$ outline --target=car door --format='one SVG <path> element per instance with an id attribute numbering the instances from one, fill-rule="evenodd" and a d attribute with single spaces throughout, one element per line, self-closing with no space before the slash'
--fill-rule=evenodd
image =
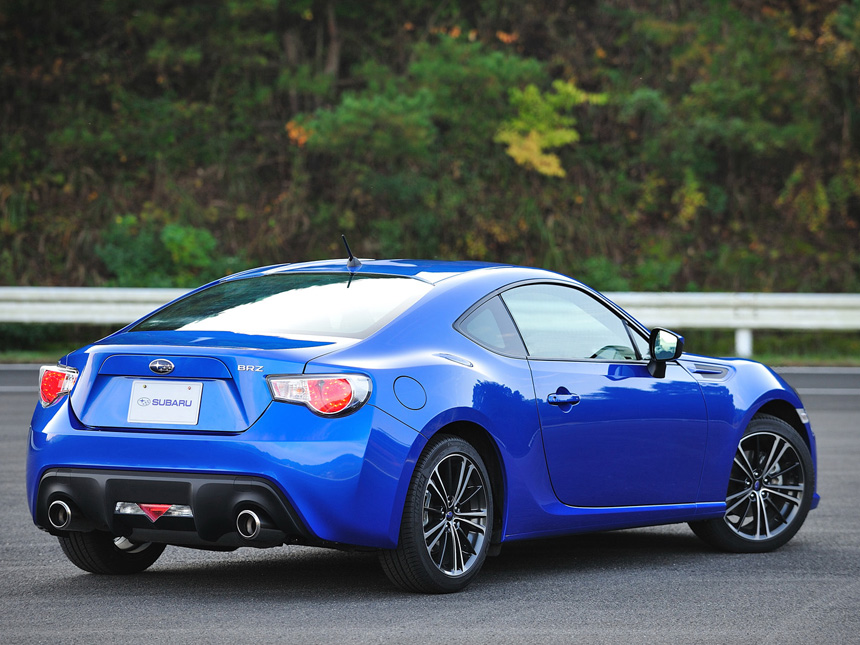
<path id="1" fill-rule="evenodd" d="M 548 469 L 556 496 L 565 504 L 582 507 L 615 507 L 695 502 L 702 469 L 707 433 L 707 419 L 703 396 L 696 381 L 677 363 L 668 363 L 665 378 L 651 377 L 646 365 L 647 341 L 624 319 L 598 299 L 576 287 L 557 284 L 527 284 L 506 291 L 501 295 L 526 345 L 535 388 Z"/>

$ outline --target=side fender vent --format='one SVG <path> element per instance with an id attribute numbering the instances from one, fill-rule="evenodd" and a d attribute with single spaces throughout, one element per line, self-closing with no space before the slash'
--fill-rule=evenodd
<path id="1" fill-rule="evenodd" d="M 728 378 L 730 372 L 727 367 L 719 365 L 703 363 L 695 363 L 691 371 L 695 375 L 703 380 L 716 381 L 722 381 Z"/>

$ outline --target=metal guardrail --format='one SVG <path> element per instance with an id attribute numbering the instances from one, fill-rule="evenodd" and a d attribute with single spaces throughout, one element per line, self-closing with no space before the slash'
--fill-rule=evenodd
<path id="1" fill-rule="evenodd" d="M 0 287 L 0 322 L 25 323 L 68 323 L 125 325 L 143 316 L 154 309 L 188 292 L 184 289 L 130 288 L 24 287 Z"/>
<path id="2" fill-rule="evenodd" d="M 605 294 L 647 326 L 667 327 L 683 333 L 685 329 L 731 329 L 735 331 L 735 351 L 738 356 L 752 355 L 754 330 L 832 330 L 845 331 L 860 330 L 860 294 L 694 293 L 662 293 L 618 292 Z M 125 325 L 187 292 L 182 289 L 32 287 L 0 287 L 0 323 L 72 323 Z"/>
<path id="3" fill-rule="evenodd" d="M 682 332 L 686 329 L 731 329 L 735 331 L 735 354 L 747 358 L 753 354 L 753 330 L 813 330 L 846 331 L 860 330 L 860 294 L 795 294 L 773 293 L 610 293 L 606 295 L 648 326 L 662 326 Z"/>

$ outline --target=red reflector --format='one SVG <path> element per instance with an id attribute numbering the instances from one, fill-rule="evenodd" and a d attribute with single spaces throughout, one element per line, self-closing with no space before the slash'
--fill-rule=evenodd
<path id="1" fill-rule="evenodd" d="M 138 505 L 151 521 L 154 522 L 170 509 L 174 505 L 170 504 L 139 504 Z"/>
<path id="2" fill-rule="evenodd" d="M 352 399 L 353 394 L 351 385 L 347 379 L 320 379 L 309 381 L 310 405 L 319 412 L 325 414 L 334 414 L 343 410 L 348 406 Z"/>

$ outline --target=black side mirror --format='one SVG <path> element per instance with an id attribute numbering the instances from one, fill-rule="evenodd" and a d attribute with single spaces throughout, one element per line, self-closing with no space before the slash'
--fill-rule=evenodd
<path id="1" fill-rule="evenodd" d="M 683 352 L 684 338 L 668 330 L 660 328 L 654 328 L 651 332 L 649 340 L 649 346 L 651 357 L 648 367 L 649 373 L 656 378 L 665 378 L 666 362 L 679 358 Z"/>

